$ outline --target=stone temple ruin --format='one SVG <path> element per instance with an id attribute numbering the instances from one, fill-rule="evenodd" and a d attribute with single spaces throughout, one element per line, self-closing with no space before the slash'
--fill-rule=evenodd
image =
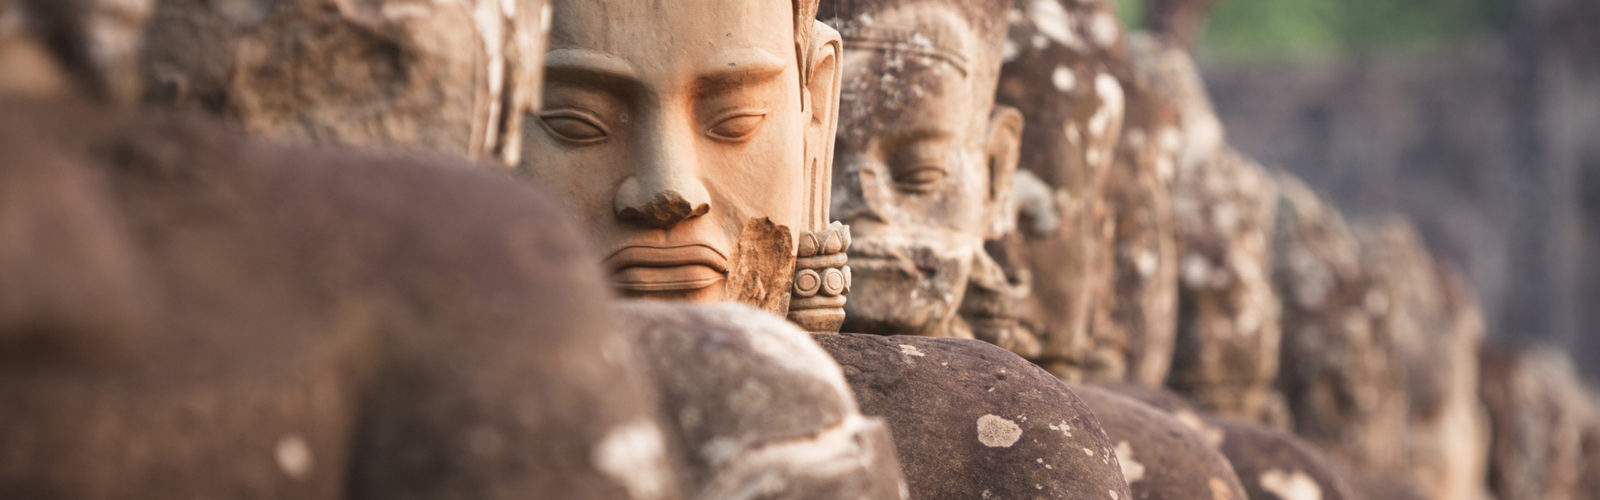
<path id="1" fill-rule="evenodd" d="M 1433 258 L 1406 220 L 1350 220 L 1303 182 L 1232 149 L 1188 50 L 1209 1 L 1156 1 L 1149 32 L 1125 32 L 1109 0 L 452 0 L 0 0 L 0 402 L 0 498 L 1107 499 L 1600 499 L 1600 405 L 1559 352 L 1493 348 L 1473 291 L 1452 264 Z"/>

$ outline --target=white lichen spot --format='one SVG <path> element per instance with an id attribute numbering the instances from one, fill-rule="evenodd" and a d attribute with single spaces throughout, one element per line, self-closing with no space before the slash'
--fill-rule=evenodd
<path id="1" fill-rule="evenodd" d="M 1111 499 L 1112 500 L 1119 500 L 1119 494 L 1114 490 L 1108 490 L 1109 495 Z"/>
<path id="2" fill-rule="evenodd" d="M 1003 52 L 1002 54 L 1004 62 L 1012 62 L 1020 53 L 1020 49 L 1015 41 L 1008 39 L 1003 46 Z"/>
<path id="3" fill-rule="evenodd" d="M 1124 111 L 1124 96 L 1122 88 L 1116 78 L 1106 73 L 1097 73 L 1094 80 L 1094 90 L 1101 100 L 1101 105 L 1088 120 L 1088 131 L 1095 137 L 1102 137 L 1109 132 L 1114 120 L 1118 119 Z"/>
<path id="4" fill-rule="evenodd" d="M 1095 452 L 1093 449 L 1087 448 L 1082 448 L 1082 450 L 1086 455 L 1091 457 L 1095 456 Z"/>
<path id="5" fill-rule="evenodd" d="M 1016 443 L 1020 438 L 1022 431 L 1020 427 L 1010 420 L 991 414 L 987 414 L 977 419 L 978 440 L 987 447 L 1009 447 Z"/>
<path id="6" fill-rule="evenodd" d="M 1108 12 L 1102 11 L 1092 16 L 1088 28 L 1088 33 L 1093 43 L 1102 48 L 1109 48 L 1115 44 L 1120 26 L 1118 20 Z"/>
<path id="7" fill-rule="evenodd" d="M 1063 92 L 1070 92 L 1076 88 L 1077 81 L 1076 76 L 1072 69 L 1064 65 L 1059 65 L 1053 70 L 1051 78 L 1052 83 L 1057 90 Z"/>
<path id="8" fill-rule="evenodd" d="M 992 494 L 991 490 L 986 489 L 981 493 L 981 497 L 984 499 L 988 499 L 992 498 Z"/>
<path id="9" fill-rule="evenodd" d="M 313 453 L 305 440 L 297 434 L 289 434 L 280 438 L 276 444 L 274 452 L 275 461 L 279 468 L 292 479 L 303 480 L 310 476 L 314 465 Z"/>
<path id="10" fill-rule="evenodd" d="M 1125 479 L 1129 484 L 1142 480 L 1145 476 L 1146 470 L 1144 466 L 1135 459 L 1133 450 L 1130 443 L 1126 441 L 1120 441 L 1117 445 L 1115 452 L 1120 464 Z"/>
<path id="11" fill-rule="evenodd" d="M 1073 437 L 1071 426 L 1067 422 L 1063 421 L 1058 424 L 1049 424 L 1048 428 L 1062 433 L 1065 437 L 1069 438 Z"/>
<path id="12" fill-rule="evenodd" d="M 898 346 L 900 351 L 903 355 L 924 357 L 925 353 L 913 345 L 907 344 L 899 344 Z"/>
<path id="13" fill-rule="evenodd" d="M 1045 36 L 1062 45 L 1073 48 L 1081 48 L 1083 44 L 1077 37 L 1072 29 L 1073 24 L 1070 15 L 1057 0 L 1035 0 L 1030 5 L 1030 14 L 1038 31 Z"/>
<path id="14" fill-rule="evenodd" d="M 1153 276 L 1159 264 L 1159 258 L 1157 254 L 1149 249 L 1141 248 L 1136 252 L 1134 257 L 1135 269 L 1140 276 L 1147 278 Z"/>
<path id="15" fill-rule="evenodd" d="M 1036 50 L 1042 50 L 1046 48 L 1050 41 L 1042 35 L 1035 34 L 1030 40 L 1030 45 Z"/>
<path id="16" fill-rule="evenodd" d="M 1303 472 L 1297 471 L 1291 474 L 1283 471 L 1274 469 L 1263 473 L 1259 479 L 1263 490 L 1273 493 L 1283 500 L 1321 500 L 1322 496 L 1321 489 L 1314 480 Z"/>
<path id="17" fill-rule="evenodd" d="M 591 459 L 596 468 L 624 487 L 633 498 L 658 498 L 666 495 L 669 482 L 665 466 L 663 437 L 655 424 L 645 421 L 637 421 L 612 430 L 595 446 Z"/>

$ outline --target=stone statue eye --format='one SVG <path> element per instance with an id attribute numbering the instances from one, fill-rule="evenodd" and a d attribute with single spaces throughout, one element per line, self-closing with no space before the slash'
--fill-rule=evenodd
<path id="1" fill-rule="evenodd" d="M 927 193 L 936 190 L 946 176 L 946 170 L 936 165 L 918 165 L 911 168 L 901 170 L 895 174 L 895 182 L 902 190 L 915 193 Z"/>
<path id="2" fill-rule="evenodd" d="M 594 143 L 605 139 L 609 135 L 604 127 L 592 118 L 577 113 L 567 112 L 553 112 L 540 115 L 540 120 L 545 129 L 553 135 L 563 140 L 576 143 Z"/>
<path id="3" fill-rule="evenodd" d="M 764 122 L 765 114 L 741 114 L 725 118 L 711 127 L 706 133 L 714 138 L 722 140 L 740 140 L 752 135 L 760 125 Z"/>

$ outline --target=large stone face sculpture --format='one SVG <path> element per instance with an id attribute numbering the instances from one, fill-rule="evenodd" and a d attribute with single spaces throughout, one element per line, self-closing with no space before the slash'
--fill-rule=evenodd
<path id="1" fill-rule="evenodd" d="M 836 32 L 814 21 L 815 0 L 734 2 L 703 0 L 672 3 L 602 0 L 561 3 L 554 11 L 543 111 L 525 127 L 526 147 L 538 161 L 521 165 L 530 176 L 563 194 L 601 248 L 615 288 L 629 297 L 707 301 L 738 300 L 791 318 L 811 331 L 837 331 L 850 278 L 842 252 L 850 243 L 848 230 L 827 220 L 832 141 L 838 103 L 840 47 Z"/>
<path id="2" fill-rule="evenodd" d="M 412 148 L 513 165 L 518 164 L 522 119 L 537 107 L 544 25 L 550 5 L 545 0 L 421 2 L 317 0 L 244 0 L 221 2 L 202 0 L 157 0 L 141 62 L 147 102 L 195 108 L 223 117 L 251 133 L 300 143 Z"/>
<path id="3" fill-rule="evenodd" d="M 871 333 L 971 337 L 971 332 L 956 318 L 975 260 L 982 258 L 984 240 L 1002 235 L 1010 219 L 1008 207 L 1022 118 L 1015 110 L 992 102 L 1006 28 L 1004 0 L 832 0 L 823 2 L 818 17 L 839 28 L 845 42 L 844 87 L 834 175 L 833 215 L 850 225 L 856 238 L 849 251 L 857 293 L 847 306 L 846 329 Z"/>
<path id="4" fill-rule="evenodd" d="M 1020 308 L 1022 330 L 1037 337 L 1035 352 L 1018 351 L 1067 380 L 1122 379 L 1129 369 L 1128 353 L 1143 350 L 1118 339 L 1097 339 L 1099 332 L 1114 334 L 1125 330 L 1103 322 L 1090 331 L 1096 312 L 1107 306 L 1113 269 L 1112 224 L 1102 193 L 1116 152 L 1124 115 L 1124 92 L 1114 73 L 1126 73 L 1120 26 L 1108 2 L 1014 1 L 997 102 L 1024 109 L 1025 123 L 1016 193 L 1019 220 L 1016 235 L 1001 242 L 1008 267 L 1015 266 L 1011 273 L 1028 278 L 1033 293 Z"/>

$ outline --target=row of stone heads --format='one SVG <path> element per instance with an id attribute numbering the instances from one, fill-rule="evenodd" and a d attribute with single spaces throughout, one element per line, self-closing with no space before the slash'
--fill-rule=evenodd
<path id="1" fill-rule="evenodd" d="M 1083 400 L 1053 376 L 988 343 L 892 336 L 965 336 L 1009 314 L 1003 299 L 962 318 L 968 292 L 1013 284 L 984 245 L 1022 229 L 1078 235 L 1073 197 L 1108 169 L 1118 141 L 1124 94 L 1115 75 L 1122 39 L 1109 5 L 1090 1 L 907 0 L 438 2 L 139 0 L 0 0 L 0 92 L 10 110 L 0 122 L 0 142 L 18 157 L 0 175 L 43 187 L 0 215 L 27 221 L 0 245 L 0 269 L 18 272 L 16 303 L 0 302 L 0 331 L 17 376 L 0 376 L 0 393 L 20 403 L 0 411 L 0 435 L 23 451 L 0 456 L 0 491 L 31 497 L 157 496 L 697 498 L 986 497 L 1131 498 L 1143 488 L 1161 498 L 1244 498 L 1250 484 L 1348 497 L 1315 455 L 1293 444 L 1251 456 L 1260 443 L 1290 441 L 1248 426 L 1201 422 L 1192 410 L 1086 388 Z M 749 305 L 696 307 L 634 302 L 615 326 L 612 297 Z M 530 183 L 478 170 L 441 168 L 437 152 L 499 167 Z M 237 136 L 160 109 L 199 110 L 248 133 Z M 365 148 L 380 154 L 280 148 L 249 137 L 293 144 Z M 30 247 L 52 231 L 61 227 L 66 252 Z M 590 282 L 592 262 L 600 261 L 608 287 Z M 80 363 L 38 365 L 40 351 Z M 78 316 L 69 304 L 105 305 Z"/>
<path id="2" fill-rule="evenodd" d="M 985 268 L 982 245 L 1012 230 L 1018 218 L 1013 187 L 1020 161 L 1027 157 L 1029 188 L 1041 177 L 1063 190 L 1109 165 L 1119 129 L 1122 92 L 1107 68 L 1122 40 L 1110 6 L 1101 2 L 905 1 L 696 1 L 657 5 L 626 1 L 480 1 L 447 3 L 81 0 L 66 3 L 11 0 L 13 12 L 61 16 L 62 5 L 81 4 L 83 13 L 67 31 L 81 37 L 85 57 L 60 71 L 86 73 L 88 90 L 108 98 L 211 112 L 254 134 L 295 142 L 438 151 L 503 165 L 562 197 L 596 246 L 617 291 L 627 296 L 702 301 L 736 300 L 788 316 L 809 330 L 947 335 L 967 329 L 956 319 L 973 267 Z M 1036 114 L 994 104 L 1004 62 L 1021 58 L 1007 67 L 1010 101 Z M 22 82 L 47 92 L 67 86 Z"/>

